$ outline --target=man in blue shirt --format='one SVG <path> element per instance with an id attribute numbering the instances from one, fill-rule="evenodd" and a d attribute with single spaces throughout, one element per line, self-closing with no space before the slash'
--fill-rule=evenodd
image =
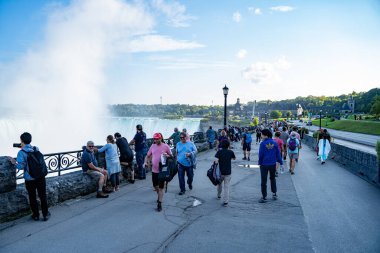
<path id="1" fill-rule="evenodd" d="M 88 141 L 86 147 L 83 152 L 81 159 L 81 163 L 83 172 L 86 173 L 97 180 L 98 180 L 98 188 L 96 197 L 99 198 L 108 198 L 108 195 L 104 193 L 110 193 L 110 191 L 106 188 L 106 184 L 108 175 L 107 170 L 106 170 L 102 168 L 98 167 L 98 164 L 94 154 L 94 142 L 90 141 Z"/>
<path id="2" fill-rule="evenodd" d="M 181 142 L 177 143 L 176 149 L 178 166 L 178 174 L 180 190 L 179 195 L 183 195 L 184 194 L 186 190 L 185 185 L 185 171 L 187 175 L 187 183 L 190 190 L 192 189 L 193 177 L 194 171 L 193 173 L 194 165 L 195 161 L 194 161 L 197 150 L 194 144 L 190 141 L 186 141 L 186 133 L 182 132 L 180 134 L 180 141 Z"/>
<path id="3" fill-rule="evenodd" d="M 148 148 L 147 150 L 146 138 L 146 134 L 143 130 L 142 125 L 138 124 L 136 127 L 137 132 L 136 133 L 134 137 L 130 142 L 129 144 L 132 145 L 134 144 L 135 148 L 135 153 L 136 161 L 138 168 L 138 177 L 141 181 L 142 180 L 146 179 L 146 172 L 144 167 L 143 166 L 146 154 L 147 154 Z"/>
<path id="4" fill-rule="evenodd" d="M 283 161 L 279 150 L 278 145 L 272 138 L 272 132 L 268 129 L 264 129 L 261 133 L 263 141 L 260 143 L 259 154 L 259 158 L 258 165 L 260 166 L 261 180 L 261 186 L 262 198 L 258 201 L 265 204 L 267 195 L 267 182 L 268 172 L 270 173 L 271 189 L 273 195 L 273 199 L 276 200 L 277 198 L 277 192 L 275 175 L 276 169 L 276 161 L 283 165 Z"/>
<path id="5" fill-rule="evenodd" d="M 29 197 L 29 201 L 30 207 L 32 211 L 32 219 L 39 221 L 39 209 L 36 197 L 36 191 L 37 191 L 41 204 L 41 208 L 44 222 L 48 220 L 50 216 L 50 212 L 48 210 L 47 198 L 46 193 L 46 183 L 45 176 L 37 179 L 31 177 L 29 173 L 29 167 L 27 161 L 28 154 L 26 153 L 37 151 L 39 150 L 36 146 L 34 150 L 31 144 L 32 138 L 31 134 L 25 131 L 20 137 L 21 145 L 21 149 L 17 155 L 17 159 L 16 168 L 20 170 L 24 170 L 25 186 L 28 192 Z"/>

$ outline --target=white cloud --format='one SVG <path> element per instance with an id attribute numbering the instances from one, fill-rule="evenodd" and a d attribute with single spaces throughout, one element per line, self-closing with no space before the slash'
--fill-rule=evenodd
<path id="1" fill-rule="evenodd" d="M 250 81 L 255 84 L 270 84 L 278 82 L 281 80 L 279 73 L 279 71 L 289 69 L 291 65 L 284 57 L 280 57 L 277 61 L 273 63 L 263 62 L 257 62 L 248 67 L 242 71 L 242 77 L 245 79 Z"/>
<path id="2" fill-rule="evenodd" d="M 239 23 L 241 21 L 242 17 L 240 13 L 238 12 L 234 12 L 233 15 L 233 17 L 232 17 L 235 22 Z"/>
<path id="3" fill-rule="evenodd" d="M 289 12 L 294 10 L 294 7 L 288 6 L 277 6 L 269 8 L 273 11 L 284 12 Z"/>
<path id="4" fill-rule="evenodd" d="M 166 15 L 168 19 L 167 21 L 170 26 L 177 27 L 186 27 L 190 26 L 189 22 L 196 19 L 196 17 L 190 15 L 186 15 L 186 7 L 183 5 L 175 1 L 170 2 L 170 3 L 164 0 L 153 0 L 153 7 L 160 11 Z"/>
<path id="5" fill-rule="evenodd" d="M 252 7 L 248 7 L 248 11 L 251 13 L 255 14 L 256 15 L 261 15 L 262 13 L 261 9 L 259 8 Z"/>
<path id="6" fill-rule="evenodd" d="M 148 59 L 154 62 L 158 69 L 164 69 L 168 70 L 173 69 L 214 69 L 227 68 L 229 69 L 235 66 L 233 63 L 229 61 L 228 62 L 224 61 L 207 61 L 201 60 L 197 57 L 192 56 L 190 57 L 181 57 L 181 58 L 169 56 L 153 56 Z"/>
<path id="7" fill-rule="evenodd" d="M 284 70 L 288 70 L 291 66 L 290 62 L 288 62 L 285 56 L 281 56 L 283 57 L 280 57 L 277 61 L 275 66 L 279 69 Z"/>
<path id="8" fill-rule="evenodd" d="M 175 40 L 167 36 L 157 35 L 145 35 L 130 41 L 127 47 L 127 51 L 132 52 L 148 52 L 169 51 L 176 50 L 191 49 L 200 48 L 205 46 L 196 42 L 192 42 L 184 40 Z"/>
<path id="9" fill-rule="evenodd" d="M 236 57 L 240 59 L 244 59 L 245 58 L 247 54 L 247 50 L 243 49 L 241 49 L 237 52 Z"/>

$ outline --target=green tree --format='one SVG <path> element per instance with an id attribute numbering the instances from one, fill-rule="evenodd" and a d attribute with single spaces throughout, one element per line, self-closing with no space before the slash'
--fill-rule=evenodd
<path id="1" fill-rule="evenodd" d="M 292 115 L 291 111 L 287 111 L 286 114 L 287 119 L 289 119 Z"/>
<path id="2" fill-rule="evenodd" d="M 274 110 L 270 112 L 270 117 L 274 119 L 277 119 L 281 117 L 282 115 L 281 111 L 277 110 Z"/>
<path id="3" fill-rule="evenodd" d="M 375 99 L 374 103 L 372 105 L 371 109 L 371 113 L 375 115 L 377 117 L 379 117 L 380 113 L 380 96 L 377 96 Z"/>

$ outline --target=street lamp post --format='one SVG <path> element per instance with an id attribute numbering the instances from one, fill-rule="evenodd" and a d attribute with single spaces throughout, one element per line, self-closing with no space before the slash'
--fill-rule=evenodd
<path id="1" fill-rule="evenodd" d="M 223 87 L 224 101 L 224 127 L 228 126 L 227 125 L 227 97 L 229 89 L 226 85 Z"/>
<path id="2" fill-rule="evenodd" d="M 320 110 L 319 115 L 319 122 L 320 120 L 319 124 L 319 128 L 321 131 L 321 115 L 322 117 L 321 113 L 322 115 L 322 110 Z"/>

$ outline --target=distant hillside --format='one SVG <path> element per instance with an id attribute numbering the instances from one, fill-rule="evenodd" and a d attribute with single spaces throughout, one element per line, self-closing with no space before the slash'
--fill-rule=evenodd
<path id="1" fill-rule="evenodd" d="M 323 96 L 318 96 L 296 97 L 297 98 L 278 101 L 272 101 L 268 100 L 256 102 L 256 112 L 276 110 L 287 111 L 287 110 L 294 111 L 296 108 L 296 104 L 300 104 L 304 109 L 311 112 L 315 112 L 322 108 L 325 110 L 336 111 L 341 109 L 351 95 L 352 95 L 355 101 L 355 112 L 369 113 L 372 104 L 376 96 L 380 96 L 380 88 L 375 88 L 365 92 L 358 93 L 354 92 L 350 94 L 329 97 Z M 194 105 L 176 104 L 164 105 L 158 104 L 154 105 L 132 104 L 118 104 L 116 105 L 110 105 L 109 110 L 113 116 L 128 116 L 132 117 L 141 116 L 150 116 L 170 118 L 191 117 L 213 117 L 215 118 L 223 116 L 223 106 L 212 106 Z M 249 117 L 251 116 L 253 102 L 249 102 L 248 104 L 242 104 L 240 107 L 239 115 Z M 228 105 L 228 111 L 236 113 L 236 105 Z"/>

